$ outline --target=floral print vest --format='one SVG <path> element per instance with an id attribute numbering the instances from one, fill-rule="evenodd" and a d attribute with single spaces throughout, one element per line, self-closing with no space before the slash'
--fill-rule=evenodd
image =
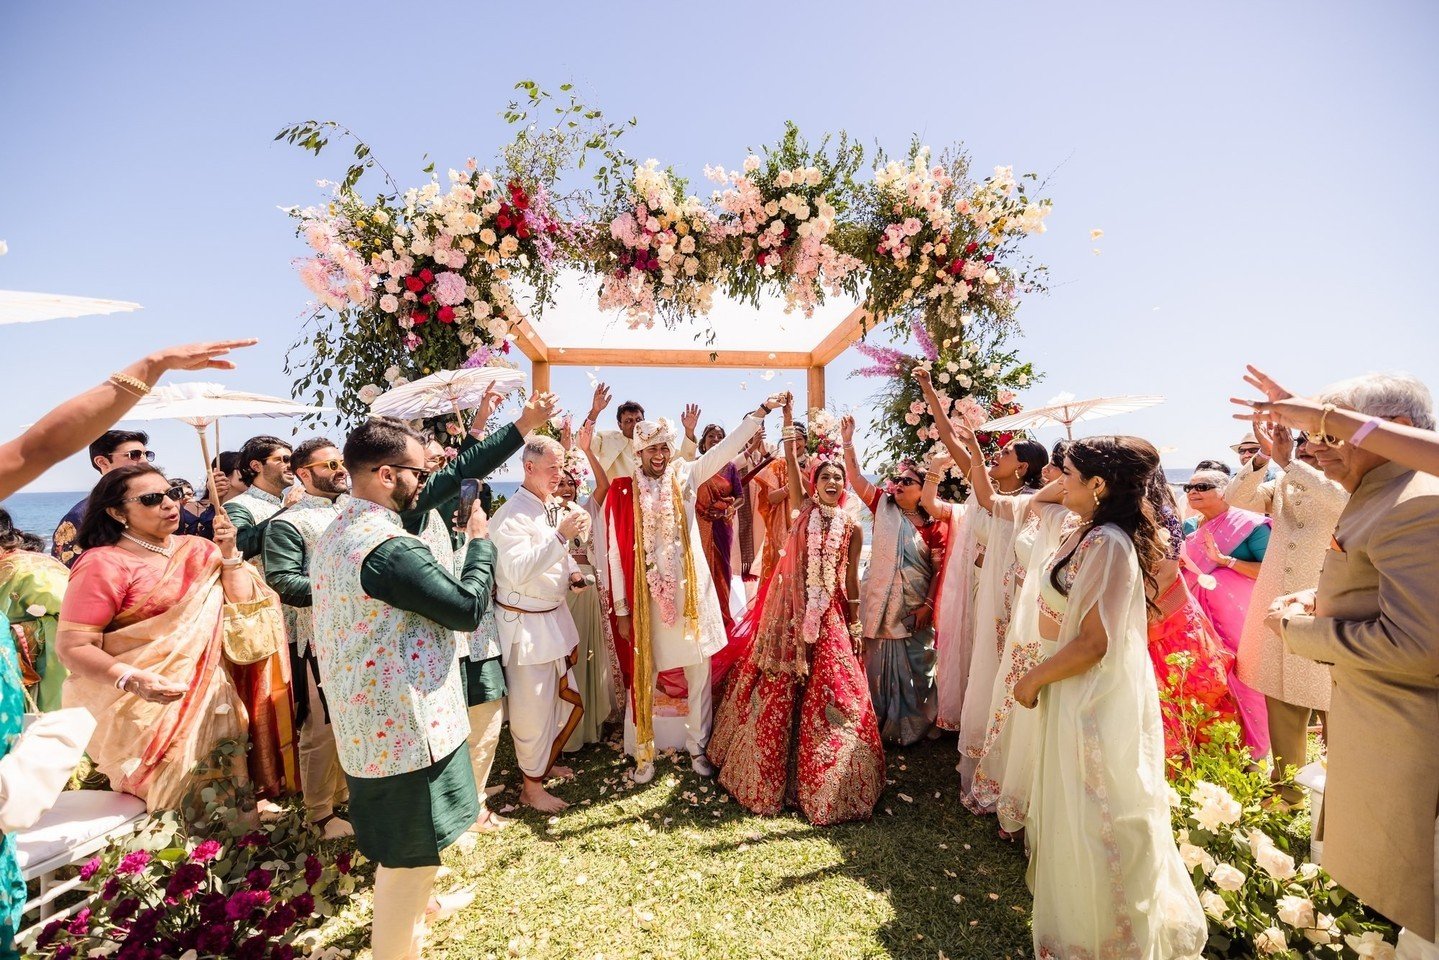
<path id="1" fill-rule="evenodd" d="M 305 546 L 306 573 L 320 536 L 338 516 L 339 510 L 337 503 L 325 498 L 306 494 L 297 504 L 284 512 L 275 522 L 289 524 L 298 532 Z M 287 631 L 298 655 L 304 656 L 310 645 L 313 634 L 313 608 L 287 606 L 283 608 Z"/>
<path id="2" fill-rule="evenodd" d="M 313 643 L 320 665 L 342 768 L 354 777 L 379 778 L 425 769 L 463 745 L 469 730 L 457 659 L 456 634 L 420 614 L 393 607 L 366 594 L 361 584 L 361 566 L 374 549 L 394 538 L 418 539 L 404 531 L 399 515 L 375 503 L 352 497 L 340 507 L 338 518 L 320 536 L 310 562 L 313 603 Z"/>

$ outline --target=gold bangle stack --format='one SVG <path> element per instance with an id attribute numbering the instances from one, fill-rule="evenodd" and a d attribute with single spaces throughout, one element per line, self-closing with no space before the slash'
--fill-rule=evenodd
<path id="1" fill-rule="evenodd" d="M 122 372 L 117 372 L 109 375 L 108 382 L 120 389 L 137 397 L 142 398 L 150 393 L 151 389 L 149 385 L 138 378 Z"/>

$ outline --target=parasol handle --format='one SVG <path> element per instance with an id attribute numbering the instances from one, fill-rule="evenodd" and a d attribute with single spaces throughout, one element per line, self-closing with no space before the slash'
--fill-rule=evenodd
<path id="1" fill-rule="evenodd" d="M 451 400 L 454 417 L 460 429 L 459 439 L 463 442 L 464 436 L 469 431 L 458 403 L 458 398 L 451 396 Z"/>
<path id="2" fill-rule="evenodd" d="M 211 458 L 205 429 L 203 425 L 196 427 L 199 438 L 202 452 L 204 470 L 210 501 L 214 509 L 218 511 L 220 507 L 218 495 L 214 480 L 213 472 L 210 467 Z M 218 444 L 218 418 L 216 422 L 217 434 L 217 446 Z"/>

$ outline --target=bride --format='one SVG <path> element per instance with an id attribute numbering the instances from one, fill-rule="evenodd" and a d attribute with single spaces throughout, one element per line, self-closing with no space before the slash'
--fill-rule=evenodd
<path id="1" fill-rule="evenodd" d="M 807 486 L 800 482 L 791 396 L 784 403 L 784 443 L 792 524 L 774 572 L 735 629 L 731 642 L 749 646 L 749 653 L 732 678 L 716 719 L 707 755 L 719 768 L 719 781 L 737 801 L 754 813 L 773 816 L 786 805 L 798 806 L 812 824 L 825 825 L 869 818 L 884 786 L 884 761 L 877 720 L 856 649 L 861 637 L 857 612 L 858 572 L 863 532 L 843 507 L 847 472 L 840 463 L 814 457 Z"/>

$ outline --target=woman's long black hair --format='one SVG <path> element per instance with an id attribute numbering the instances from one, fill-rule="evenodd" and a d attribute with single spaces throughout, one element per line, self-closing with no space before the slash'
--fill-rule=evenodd
<path id="1" fill-rule="evenodd" d="M 1011 445 L 1019 460 L 1026 468 L 1023 480 L 1024 486 L 1033 489 L 1042 489 L 1046 484 L 1042 477 L 1043 469 L 1050 461 L 1050 454 L 1042 444 L 1029 438 L 1012 441 Z"/>
<path id="2" fill-rule="evenodd" d="M 102 476 L 89 497 L 85 513 L 76 537 L 76 543 L 83 549 L 115 545 L 119 540 L 124 526 L 107 512 L 107 508 L 121 509 L 131 481 L 147 474 L 164 475 L 159 469 L 147 463 L 139 463 L 113 469 Z"/>
<path id="3" fill-rule="evenodd" d="M 1103 436 L 1076 440 L 1067 448 L 1066 457 L 1072 469 L 1085 479 L 1099 477 L 1105 481 L 1105 492 L 1092 518 L 1092 530 L 1109 523 L 1126 532 L 1135 548 L 1142 576 L 1146 585 L 1146 604 L 1155 612 L 1159 611 L 1152 597 L 1157 591 L 1156 569 L 1166 555 L 1159 533 L 1159 520 L 1151 499 L 1153 478 L 1160 465 L 1159 453 L 1148 441 L 1133 436 Z M 1051 569 L 1051 583 L 1061 594 L 1068 595 L 1060 577 L 1061 571 L 1079 549 L 1077 544 Z"/>

